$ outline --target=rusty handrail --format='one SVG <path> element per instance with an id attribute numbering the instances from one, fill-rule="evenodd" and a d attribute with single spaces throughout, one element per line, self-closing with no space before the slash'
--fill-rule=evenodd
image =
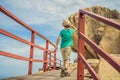
<path id="1" fill-rule="evenodd" d="M 57 62 L 58 61 L 60 62 L 56 64 L 59 64 L 61 68 L 63 61 L 57 58 Z M 50 60 L 52 56 L 54 59 L 54 57 L 50 52 L 49 54 L 49 58 Z"/>
<path id="2" fill-rule="evenodd" d="M 93 18 L 109 25 L 115 28 L 120 30 L 120 24 L 109 19 L 96 14 L 88 11 L 86 10 L 80 10 L 79 13 L 79 24 L 78 24 L 79 26 L 78 31 L 79 29 L 78 36 L 78 69 L 77 76 L 77 80 L 84 80 L 84 64 L 88 70 L 95 80 L 100 80 L 100 77 L 96 74 L 98 73 L 95 73 L 91 66 L 90 66 L 84 57 L 84 41 L 93 48 L 94 52 L 95 51 L 103 57 L 107 62 L 113 66 L 113 68 L 115 68 L 120 74 L 120 63 L 114 59 L 106 52 L 105 52 L 99 47 L 91 40 L 86 37 L 84 33 L 85 21 L 85 15 L 87 15 Z"/>
<path id="3" fill-rule="evenodd" d="M 103 51 L 103 49 L 97 46 L 93 41 L 89 39 L 85 36 L 83 35 L 85 34 L 80 33 L 80 37 L 92 47 L 90 48 L 92 48 L 100 55 L 105 59 L 106 59 L 109 64 L 111 64 L 111 66 L 113 66 L 120 74 L 120 63 L 109 55 L 108 53 Z"/>
<path id="4" fill-rule="evenodd" d="M 3 51 L 0 51 L 0 55 L 12 58 L 21 60 L 26 61 L 41 62 L 52 62 L 54 61 L 46 60 L 48 61 L 44 60 L 32 59 L 21 56 L 7 52 Z"/>
<path id="5" fill-rule="evenodd" d="M 109 25 L 114 26 L 114 28 L 119 29 L 120 31 L 120 24 L 119 23 L 114 21 L 107 18 L 94 13 L 86 10 L 80 10 L 80 13 L 85 14 L 91 17 L 100 21 Z"/>
<path id="6" fill-rule="evenodd" d="M 63 61 L 57 58 L 56 57 L 56 62 L 53 61 L 54 56 L 52 55 L 54 54 L 48 53 L 48 60 L 51 61 L 52 61 L 60 66 L 59 67 L 60 69 L 62 66 Z M 53 70 L 51 69 L 55 67 L 53 66 L 55 65 L 51 64 L 51 62 L 47 63 L 49 64 L 48 68 L 51 70 Z M 55 66 L 57 67 L 59 66 Z"/>
<path id="7" fill-rule="evenodd" d="M 33 29 L 28 25 L 14 15 L 4 8 L 5 7 L 0 6 L 0 11 L 2 12 L 15 21 L 23 26 L 36 34 L 40 37 L 47 41 L 55 47 L 55 44 L 53 43 L 48 39 L 41 34 L 36 31 Z"/>
<path id="8" fill-rule="evenodd" d="M 0 29 L 0 33 L 12 38 L 21 42 L 35 47 L 46 51 L 52 52 L 52 51 L 42 47 L 34 44 L 28 41 L 17 36 L 13 34 L 11 34 L 11 33 L 6 31 L 2 29 Z"/>
<path id="9" fill-rule="evenodd" d="M 56 51 L 53 51 L 49 49 L 49 44 L 50 44 L 54 47 L 56 47 L 54 43 L 53 43 L 48 39 L 41 34 L 36 31 L 33 29 L 28 25 L 14 15 L 7 10 L 1 6 L 0 7 L 0 11 L 4 13 L 6 15 L 11 18 L 15 21 L 20 24 L 24 27 L 28 29 L 30 32 L 31 30 L 31 41 L 28 41 L 13 34 L 7 31 L 0 28 L 0 34 L 2 34 L 18 41 L 28 45 L 30 46 L 30 56 L 29 58 L 21 56 L 11 53 L 3 51 L 0 51 L 0 55 L 16 59 L 27 61 L 29 61 L 29 65 L 28 69 L 29 67 L 28 71 L 28 75 L 31 74 L 32 74 L 32 70 L 33 62 L 43 62 L 44 64 L 44 70 L 47 71 L 46 67 L 47 68 L 48 68 L 48 64 L 47 64 L 48 62 L 53 63 L 54 63 L 54 69 L 56 69 L 56 62 L 57 64 L 56 59 L 57 61 L 56 55 Z M 33 59 L 33 54 L 34 54 L 33 50 L 34 52 L 34 47 L 44 51 L 46 55 L 45 57 L 47 57 L 43 60 Z M 45 40 L 46 40 L 46 46 L 45 48 L 38 45 L 34 43 L 35 37 L 35 35 L 37 35 L 41 38 Z M 53 60 L 48 60 L 47 58 L 48 52 L 52 53 L 54 56 L 54 60 L 52 61 Z"/>

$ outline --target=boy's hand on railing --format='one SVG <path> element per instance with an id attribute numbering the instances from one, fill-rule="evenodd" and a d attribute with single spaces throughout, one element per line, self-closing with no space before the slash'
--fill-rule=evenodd
<path id="1" fill-rule="evenodd" d="M 77 30 L 77 28 L 73 25 L 72 24 L 70 25 L 73 29 Z"/>

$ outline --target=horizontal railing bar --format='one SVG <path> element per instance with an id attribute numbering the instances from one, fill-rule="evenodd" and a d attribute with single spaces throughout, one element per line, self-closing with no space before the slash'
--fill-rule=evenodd
<path id="1" fill-rule="evenodd" d="M 31 59 L 25 57 L 19 56 L 15 54 L 7 53 L 9 52 L 0 51 L 0 55 L 12 58 L 21 60 L 28 61 Z"/>
<path id="2" fill-rule="evenodd" d="M 99 45 L 97 45 L 91 40 L 86 37 L 83 33 L 79 33 L 79 37 L 81 38 L 87 43 L 92 47 L 90 48 L 94 48 L 92 49 L 99 54 L 110 64 L 112 65 L 110 66 L 113 66 L 120 74 L 120 63 L 117 62 L 119 61 L 117 61 L 111 57 L 108 53 L 103 51 L 100 47 L 97 46 Z"/>
<path id="3" fill-rule="evenodd" d="M 34 31 L 29 25 L 28 25 L 18 18 L 7 10 L 1 6 L 0 5 L 1 12 L 2 12 L 12 19 L 16 21 L 16 22 L 20 24 L 31 31 L 35 32 Z"/>
<path id="4" fill-rule="evenodd" d="M 79 55 L 82 61 L 85 65 L 85 66 L 91 74 L 94 79 L 95 80 L 100 80 L 99 76 L 98 76 L 91 66 L 90 66 L 86 60 L 83 56 L 83 55 L 79 53 Z"/>
<path id="5" fill-rule="evenodd" d="M 46 40 L 55 47 L 55 44 L 54 44 L 49 40 L 41 34 L 39 33 L 33 29 L 28 25 L 18 18 L 7 10 L 1 6 L 0 7 L 0 11 L 7 15 L 9 17 L 16 21 L 16 22 L 20 24 L 31 31 L 35 33 L 40 37 Z"/>
<path id="6" fill-rule="evenodd" d="M 56 47 L 56 45 L 47 39 L 44 40 L 46 40 L 52 45 L 55 47 Z M 42 35 L 37 32 L 35 32 L 39 37 L 42 36 Z"/>
<path id="7" fill-rule="evenodd" d="M 39 46 L 32 43 L 17 36 L 12 34 L 11 33 L 6 31 L 2 29 L 0 29 L 0 33 L 1 33 L 16 40 L 21 42 L 35 47 L 49 52 L 53 52 L 49 50 Z"/>
<path id="8" fill-rule="evenodd" d="M 52 59 L 51 61 L 55 63 L 57 62 L 54 62 Z M 60 63 L 56 63 L 58 64 L 60 64 Z M 46 58 L 49 59 L 51 58 Z"/>
<path id="9" fill-rule="evenodd" d="M 58 61 L 63 62 L 63 61 L 57 58 L 56 58 Z M 52 54 L 51 57 L 54 57 Z M 49 52 L 49 54 L 50 54 L 50 53 Z"/>
<path id="10" fill-rule="evenodd" d="M 56 64 L 61 65 L 60 63 L 56 63 Z"/>
<path id="11" fill-rule="evenodd" d="M 51 61 L 55 62 L 54 61 L 54 60 L 51 59 Z M 46 58 L 49 59 L 51 58 Z"/>
<path id="12" fill-rule="evenodd" d="M 46 60 L 42 60 L 34 59 L 31 61 L 36 62 L 52 62 L 54 61 Z"/>
<path id="13" fill-rule="evenodd" d="M 113 26 L 118 29 L 120 30 L 120 23 L 114 21 L 99 15 L 92 12 L 90 12 L 86 10 L 80 10 L 80 13 L 83 13 L 87 15 L 100 21 L 107 24 L 112 26 L 113 28 Z"/>
<path id="14" fill-rule="evenodd" d="M 30 41 L 29 43 L 28 41 L 18 37 L 19 36 L 14 35 L 9 32 L 6 31 L 2 29 L 0 29 L 0 33 L 5 35 L 18 41 L 22 42 L 26 44 L 30 45 L 34 46 L 33 45 Z"/>
<path id="15" fill-rule="evenodd" d="M 34 48 L 35 47 L 39 49 L 41 49 L 45 51 L 52 52 L 52 51 L 42 47 L 34 44 Z"/>
<path id="16" fill-rule="evenodd" d="M 54 62 L 52 61 L 48 61 L 35 59 L 32 59 L 21 56 L 14 54 L 3 51 L 0 51 L 0 55 L 12 58 L 22 60 L 27 61 L 40 62 Z"/>

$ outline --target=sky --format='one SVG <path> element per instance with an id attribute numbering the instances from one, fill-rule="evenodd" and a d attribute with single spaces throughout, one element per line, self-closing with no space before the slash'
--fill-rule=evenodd
<path id="1" fill-rule="evenodd" d="M 67 18 L 72 14 L 78 12 L 80 8 L 81 9 L 86 8 L 94 6 L 101 6 L 106 7 L 111 9 L 115 9 L 119 11 L 120 13 L 120 6 L 119 8 L 120 2 L 120 0 L 0 0 L 0 5 L 5 8 L 16 16 L 24 22 L 32 27 L 32 28 L 46 37 L 54 43 L 55 43 L 61 29 L 63 29 L 62 24 L 63 20 Z M 0 79 L 3 78 L 27 74 L 27 72 L 28 62 L 26 62 L 1 56 L 0 57 Z M 0 35 L 0 50 L 13 53 L 16 54 L 27 57 L 29 57 L 29 48 L 31 48 L 27 45 L 12 39 L 1 34 Z M 1 28 L 10 32 L 26 40 L 30 41 L 30 38 L 31 32 L 5 15 L 1 12 L 0 13 L 0 28 Z M 43 53 L 42 51 L 35 48 L 34 57 L 37 59 L 43 59 Z M 37 36 L 36 37 L 35 43 L 40 45 L 41 46 L 45 47 L 45 41 Z M 39 71 L 37 70 L 40 68 L 42 68 L 42 63 L 34 63 L 34 67 L 33 72 Z M 71 58 L 71 63 L 77 57 L 76 53 L 72 53 Z M 62 59 L 61 57 L 60 50 L 57 51 L 57 56 L 58 58 Z M 53 49 L 53 47 L 49 47 L 52 51 Z"/>

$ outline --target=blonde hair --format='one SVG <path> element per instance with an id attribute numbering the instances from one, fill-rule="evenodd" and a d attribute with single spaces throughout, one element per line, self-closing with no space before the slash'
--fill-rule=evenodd
<path id="1" fill-rule="evenodd" d="M 68 19 L 66 19 L 63 21 L 63 25 L 65 28 L 69 28 L 71 24 Z"/>

